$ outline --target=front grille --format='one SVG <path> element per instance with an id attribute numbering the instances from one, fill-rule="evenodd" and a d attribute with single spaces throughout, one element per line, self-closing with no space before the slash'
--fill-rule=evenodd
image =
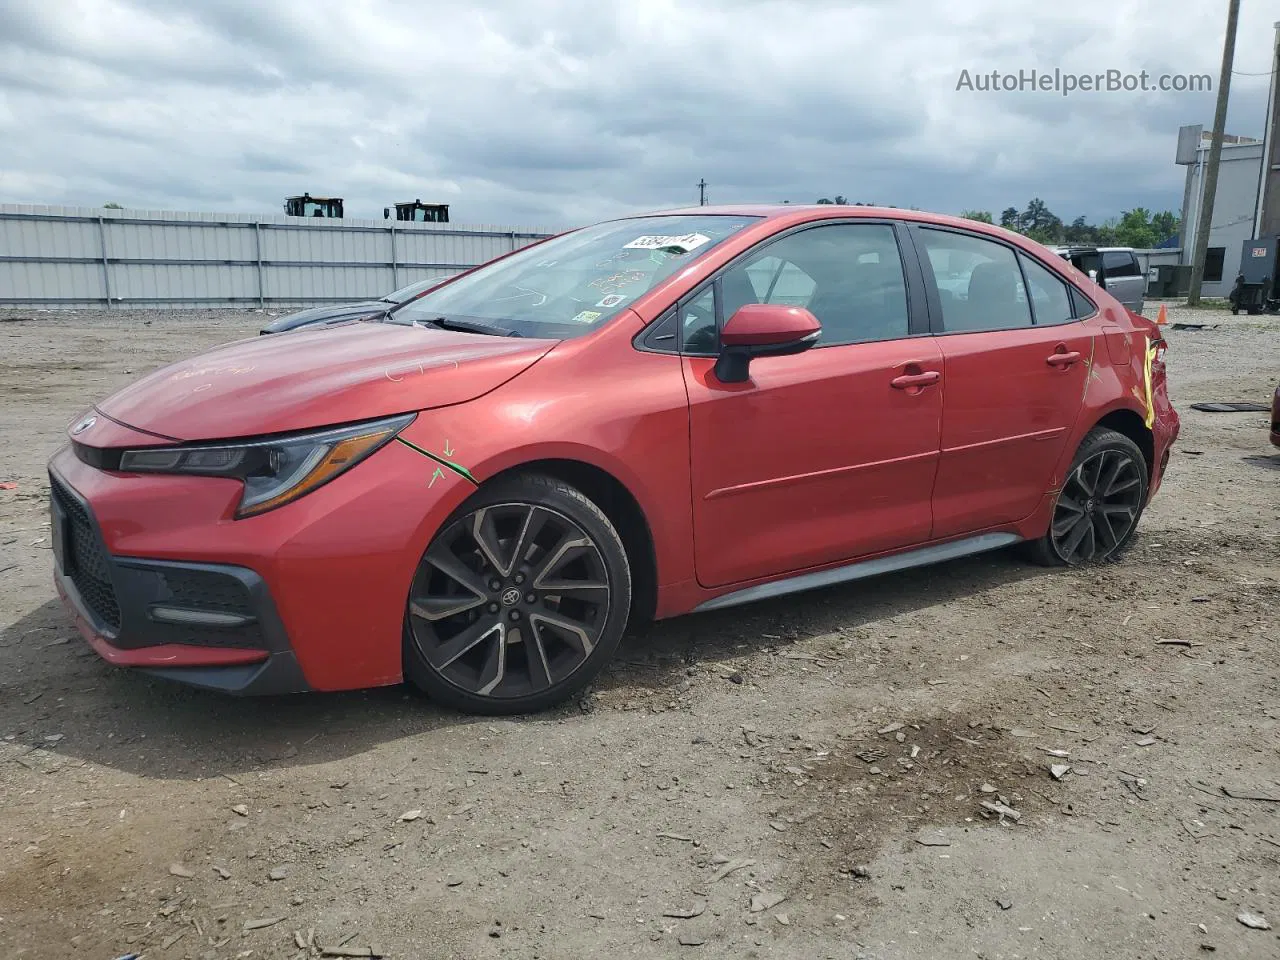
<path id="1" fill-rule="evenodd" d="M 120 611 L 111 582 L 110 567 L 106 552 L 99 540 L 87 508 L 59 481 L 50 474 L 51 494 L 65 515 L 69 529 L 64 560 L 64 573 L 71 579 L 84 602 L 100 622 L 115 630 L 119 630 L 121 624 Z"/>

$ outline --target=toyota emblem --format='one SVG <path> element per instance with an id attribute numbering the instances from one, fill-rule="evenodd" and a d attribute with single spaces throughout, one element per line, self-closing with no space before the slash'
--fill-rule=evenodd
<path id="1" fill-rule="evenodd" d="M 506 606 L 512 606 L 519 602 L 520 598 L 520 591 L 513 587 L 503 592 L 501 596 L 501 602 Z"/>

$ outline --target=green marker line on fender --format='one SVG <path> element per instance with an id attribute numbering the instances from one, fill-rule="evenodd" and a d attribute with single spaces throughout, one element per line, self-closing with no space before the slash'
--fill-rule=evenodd
<path id="1" fill-rule="evenodd" d="M 452 470 L 478 487 L 478 482 L 466 467 L 449 460 L 437 454 L 431 452 L 401 437 L 395 437 L 397 441 L 432 460 Z"/>

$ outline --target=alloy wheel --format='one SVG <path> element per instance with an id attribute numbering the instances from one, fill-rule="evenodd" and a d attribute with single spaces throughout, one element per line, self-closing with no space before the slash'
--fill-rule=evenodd
<path id="1" fill-rule="evenodd" d="M 481 507 L 455 520 L 434 539 L 419 565 L 411 591 L 408 611 L 411 636 L 427 666 L 452 685 L 477 696 L 504 699 L 538 694 L 566 680 L 591 656 L 606 625 L 611 597 L 609 578 L 600 548 L 582 526 L 564 514 L 539 504 L 512 502 Z"/>
<path id="2" fill-rule="evenodd" d="M 1073 565 L 1110 556 L 1128 538 L 1136 523 L 1142 506 L 1144 472 L 1132 456 L 1123 450 L 1107 449 L 1090 456 L 1077 465 L 1066 480 L 1056 502 L 1050 534 L 1054 550 L 1063 561 Z"/>

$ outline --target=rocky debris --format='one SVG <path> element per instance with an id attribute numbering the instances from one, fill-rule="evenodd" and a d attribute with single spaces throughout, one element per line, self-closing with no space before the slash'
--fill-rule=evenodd
<path id="1" fill-rule="evenodd" d="M 745 858 L 728 860 L 723 862 L 723 866 L 713 875 L 710 882 L 713 883 L 720 881 L 733 873 L 756 864 L 754 859 Z"/>
<path id="2" fill-rule="evenodd" d="M 282 866 L 273 867 L 269 872 L 269 879 L 273 881 L 284 881 L 288 876 L 288 871 L 286 867 Z"/>
<path id="3" fill-rule="evenodd" d="M 694 902 L 691 906 L 684 908 L 674 908 L 664 911 L 662 915 L 665 917 L 681 919 L 691 919 L 700 916 L 706 911 L 707 905 L 706 901 L 699 900 Z"/>
<path id="4" fill-rule="evenodd" d="M 242 804 L 237 804 L 231 807 L 232 812 L 242 817 L 249 817 L 249 809 L 246 804 L 240 803 Z"/>
<path id="5" fill-rule="evenodd" d="M 1021 820 L 1022 814 L 1018 811 L 1001 802 L 982 801 L 981 806 L 987 811 L 998 816 L 1001 822 L 1008 818 L 1016 823 Z"/>
<path id="6" fill-rule="evenodd" d="M 245 921 L 242 929 L 247 932 L 272 926 L 281 922 L 286 918 L 282 916 L 269 917 Z"/>
<path id="7" fill-rule="evenodd" d="M 1252 929 L 1261 930 L 1271 930 L 1271 925 L 1263 915 L 1246 912 L 1241 912 L 1236 917 L 1237 921 L 1243 925 Z"/>
<path id="8" fill-rule="evenodd" d="M 1072 771 L 1072 767 L 1067 764 L 1051 764 L 1048 769 L 1055 780 L 1061 781 L 1066 775 Z"/>
<path id="9" fill-rule="evenodd" d="M 171 875 L 182 878 L 193 878 L 196 874 L 188 867 L 179 863 L 175 863 L 170 866 L 168 871 Z"/>
<path id="10" fill-rule="evenodd" d="M 767 892 L 763 891 L 752 896 L 750 903 L 750 913 L 759 913 L 769 910 L 783 902 L 787 899 L 787 895 Z"/>

